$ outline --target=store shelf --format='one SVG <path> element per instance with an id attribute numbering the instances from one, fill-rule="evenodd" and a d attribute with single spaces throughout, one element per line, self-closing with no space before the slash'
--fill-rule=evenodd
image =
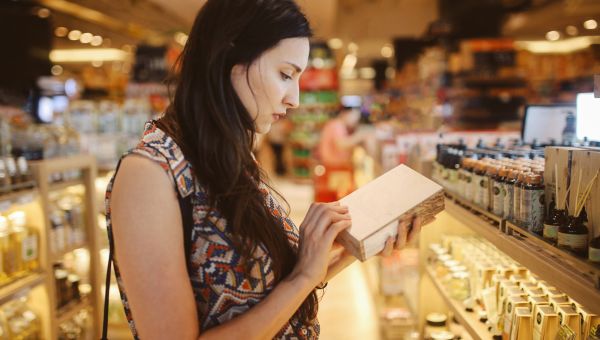
<path id="1" fill-rule="evenodd" d="M 84 248 L 89 248 L 89 244 L 88 242 L 84 242 L 70 247 L 65 248 L 64 250 L 57 253 L 52 254 L 52 256 L 53 262 L 60 261 L 65 255 L 74 251 L 77 249 Z"/>
<path id="2" fill-rule="evenodd" d="M 8 210 L 13 204 L 17 204 L 21 205 L 30 203 L 34 201 L 38 194 L 38 190 L 35 188 L 31 189 L 27 189 L 14 192 L 4 193 L 0 194 L 0 211 Z"/>
<path id="3" fill-rule="evenodd" d="M 84 298 L 83 301 L 76 303 L 72 303 L 64 307 L 57 311 L 57 326 L 73 318 L 80 311 L 87 308 L 91 308 L 91 304 L 88 299 Z"/>
<path id="4" fill-rule="evenodd" d="M 538 239 L 515 232 L 510 223 L 503 222 L 508 232 L 502 232 L 502 228 L 494 225 L 483 215 L 479 214 L 463 202 L 451 198 L 446 200 L 446 212 L 448 213 L 481 236 L 491 242 L 501 251 L 508 255 L 535 274 L 568 295 L 576 301 L 585 304 L 593 313 L 600 313 L 600 290 L 598 286 L 600 278 L 600 269 Z"/>
<path id="5" fill-rule="evenodd" d="M 457 319 L 467 331 L 471 337 L 475 339 L 486 340 L 492 339 L 492 334 L 489 332 L 487 327 L 484 323 L 480 322 L 477 316 L 477 309 L 473 312 L 466 312 L 464 305 L 460 302 L 456 301 L 449 296 L 440 281 L 435 275 L 431 268 L 426 269 L 427 274 L 430 278 L 449 308 L 451 309 Z"/>
<path id="6" fill-rule="evenodd" d="M 72 180 L 68 180 L 49 184 L 49 190 L 52 191 L 60 191 L 73 186 L 80 185 L 84 185 L 84 183 L 82 179 L 76 179 Z"/>
<path id="7" fill-rule="evenodd" d="M 0 287 L 0 305 L 13 299 L 14 295 L 26 289 L 30 289 L 40 284 L 43 284 L 45 277 L 43 273 L 37 272 L 38 273 L 33 273 L 15 280 Z"/>

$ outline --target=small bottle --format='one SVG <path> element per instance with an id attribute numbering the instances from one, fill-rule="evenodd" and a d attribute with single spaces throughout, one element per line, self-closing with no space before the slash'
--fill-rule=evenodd
<path id="1" fill-rule="evenodd" d="M 29 188 L 33 187 L 33 178 L 28 165 L 27 161 L 24 156 L 23 158 L 22 156 L 17 158 L 17 162 L 16 162 L 19 175 L 20 179 L 20 182 L 24 184 Z"/>
<path id="2" fill-rule="evenodd" d="M 479 206 L 483 205 L 483 199 L 482 182 L 485 175 L 485 165 L 482 161 L 478 161 L 475 166 L 474 170 L 473 181 L 473 203 Z"/>
<path id="3" fill-rule="evenodd" d="M 504 168 L 500 168 L 498 171 L 498 174 L 492 177 L 493 182 L 492 195 L 492 211 L 495 215 L 499 216 L 503 216 L 504 212 L 504 202 L 506 195 L 505 184 L 507 179 L 508 169 Z"/>
<path id="4" fill-rule="evenodd" d="M 480 185 L 479 192 L 480 197 L 479 204 L 480 207 L 488 211 L 490 207 L 490 183 L 492 167 L 489 163 L 482 167 L 482 173 L 481 178 L 479 184 Z"/>
<path id="5" fill-rule="evenodd" d="M 600 236 L 598 236 L 591 241 L 589 245 L 588 255 L 588 259 L 592 262 L 596 263 L 600 263 Z"/>
<path id="6" fill-rule="evenodd" d="M 12 249 L 9 238 L 8 219 L 0 214 L 0 283 L 5 283 L 10 280 L 10 276 L 6 260 L 8 257 L 13 256 Z"/>
<path id="7" fill-rule="evenodd" d="M 466 157 L 463 161 L 463 171 L 464 193 L 464 198 L 468 201 L 473 201 L 473 189 L 472 185 L 473 179 L 473 166 L 474 160 Z"/>
<path id="8" fill-rule="evenodd" d="M 21 250 L 20 254 L 22 262 L 22 270 L 27 271 L 36 271 L 39 267 L 38 254 L 39 242 L 37 231 L 33 228 L 27 226 L 26 217 L 25 213 L 22 211 L 17 211 L 8 216 L 13 229 L 24 230 L 24 236 L 22 239 L 20 249 Z"/>
<path id="9" fill-rule="evenodd" d="M 27 236 L 27 232 L 24 226 L 24 213 L 19 211 L 9 215 L 10 226 L 9 231 L 9 239 L 14 251 L 13 257 L 8 259 L 9 271 L 12 275 L 20 276 L 25 273 L 26 269 L 22 256 L 24 251 L 23 246 Z"/>
<path id="10" fill-rule="evenodd" d="M 524 172 L 518 170 L 516 180 L 514 184 L 513 197 L 513 222 L 517 225 L 521 226 L 521 188 L 524 181 Z"/>
<path id="11" fill-rule="evenodd" d="M 8 174 L 9 184 L 11 189 L 9 190 L 14 190 L 13 187 L 19 184 L 20 180 L 17 171 L 16 163 L 13 157 L 5 157 L 4 161 L 6 166 L 7 176 Z"/>
<path id="12" fill-rule="evenodd" d="M 588 231 L 583 222 L 581 215 L 577 216 L 579 217 L 569 216 L 567 223 L 560 226 L 558 230 L 558 248 L 569 250 L 580 256 L 585 256 L 588 249 Z"/>
<path id="13" fill-rule="evenodd" d="M 544 207 L 544 187 L 541 182 L 541 176 L 539 175 L 531 174 L 527 177 L 525 186 L 523 188 L 523 198 L 522 209 L 525 213 L 523 214 L 524 220 L 529 231 L 539 235 L 543 235 Z"/>
<path id="14" fill-rule="evenodd" d="M 484 197 L 483 208 L 490 212 L 493 211 L 493 187 L 494 177 L 498 175 L 499 168 L 493 163 L 486 168 L 486 175 L 487 185 L 484 189 Z"/>
<path id="15" fill-rule="evenodd" d="M 558 230 L 559 226 L 565 223 L 566 214 L 564 210 L 557 209 L 556 204 L 554 198 L 549 205 L 549 210 L 546 216 L 544 224 L 543 237 L 548 241 L 556 245 L 558 234 Z"/>
<path id="16" fill-rule="evenodd" d="M 503 218 L 507 220 L 513 220 L 514 210 L 513 202 L 514 198 L 514 189 L 517 178 L 518 172 L 515 170 L 508 170 L 507 177 L 503 184 L 505 193 L 504 199 Z"/>

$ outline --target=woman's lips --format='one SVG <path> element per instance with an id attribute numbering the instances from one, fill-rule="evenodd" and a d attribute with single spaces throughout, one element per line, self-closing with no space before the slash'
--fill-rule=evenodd
<path id="1" fill-rule="evenodd" d="M 274 120 L 275 121 L 277 121 L 283 118 L 284 116 L 284 114 L 273 114 Z"/>

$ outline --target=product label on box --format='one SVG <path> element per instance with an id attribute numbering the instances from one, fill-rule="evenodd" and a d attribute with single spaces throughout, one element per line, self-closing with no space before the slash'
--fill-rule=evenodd
<path id="1" fill-rule="evenodd" d="M 543 237 L 549 239 L 556 240 L 557 238 L 558 231 L 558 227 L 559 226 L 555 225 L 544 224 Z"/>
<path id="2" fill-rule="evenodd" d="M 596 248 L 589 247 L 589 260 L 593 262 L 597 262 L 600 263 L 600 249 Z"/>
<path id="3" fill-rule="evenodd" d="M 570 234 L 562 233 L 558 232 L 558 245 L 563 246 L 573 249 L 587 249 L 587 242 L 588 234 Z"/>

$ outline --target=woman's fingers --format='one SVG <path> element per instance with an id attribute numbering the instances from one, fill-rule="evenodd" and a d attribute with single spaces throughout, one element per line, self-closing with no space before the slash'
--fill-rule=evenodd
<path id="1" fill-rule="evenodd" d="M 412 227 L 409 234 L 408 235 L 407 242 L 410 242 L 416 238 L 419 234 L 421 230 L 422 224 L 422 218 L 420 217 L 415 217 L 413 220 Z"/>
<path id="2" fill-rule="evenodd" d="M 388 256 L 392 255 L 394 248 L 394 237 L 391 236 L 386 240 L 385 245 L 385 246 L 381 253 L 382 256 Z"/>
<path id="3" fill-rule="evenodd" d="M 406 245 L 407 239 L 408 230 L 410 226 L 410 221 L 406 220 L 401 220 L 398 225 L 396 240 L 394 245 L 394 249 L 398 250 L 402 248 Z"/>
<path id="4" fill-rule="evenodd" d="M 338 235 L 339 233 L 348 228 L 352 226 L 351 220 L 341 220 L 339 221 L 331 224 L 325 231 L 323 235 L 324 239 L 324 241 L 328 242 L 329 247 L 331 248 L 335 239 Z"/>
<path id="5" fill-rule="evenodd" d="M 348 207 L 339 205 L 339 202 L 334 202 L 330 203 L 313 203 L 310 208 L 302 224 L 303 227 L 313 227 L 319 224 L 320 221 L 325 217 L 328 212 L 335 212 L 339 214 L 348 214 Z"/>

